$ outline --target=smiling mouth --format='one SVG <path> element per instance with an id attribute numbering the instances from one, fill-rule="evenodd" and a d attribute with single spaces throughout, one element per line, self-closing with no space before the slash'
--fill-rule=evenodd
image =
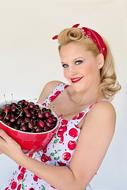
<path id="1" fill-rule="evenodd" d="M 79 77 L 75 78 L 71 78 L 71 82 L 74 83 L 78 82 L 84 77 Z"/>

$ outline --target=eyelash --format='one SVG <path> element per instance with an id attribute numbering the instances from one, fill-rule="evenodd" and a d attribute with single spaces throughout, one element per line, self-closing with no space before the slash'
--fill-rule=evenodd
<path id="1" fill-rule="evenodd" d="M 79 60 L 75 61 L 75 64 L 78 63 L 78 65 L 84 62 L 82 61 L 84 60 Z"/>
<path id="2" fill-rule="evenodd" d="M 74 62 L 76 65 L 80 65 L 82 62 L 83 64 L 83 60 L 78 60 Z M 67 68 L 68 66 L 68 64 L 63 64 L 62 66 L 63 68 Z M 77 63 L 78 63 L 79 64 L 77 64 Z"/>

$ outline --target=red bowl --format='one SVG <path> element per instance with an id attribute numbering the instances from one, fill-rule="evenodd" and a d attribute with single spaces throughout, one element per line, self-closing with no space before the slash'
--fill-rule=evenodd
<path id="1" fill-rule="evenodd" d="M 40 149 L 44 149 L 50 141 L 55 133 L 57 129 L 57 125 L 51 130 L 46 132 L 36 133 L 23 132 L 10 127 L 2 122 L 1 120 L 0 122 L 0 128 L 2 129 L 11 137 L 19 144 L 24 151 L 31 151 L 29 152 L 39 151 Z"/>
<path id="2" fill-rule="evenodd" d="M 18 143 L 25 152 L 29 152 L 27 151 L 33 152 L 38 151 L 45 148 L 51 140 L 53 137 L 53 136 L 56 132 L 58 125 L 58 119 L 57 119 L 57 123 L 55 127 L 49 131 L 37 133 L 27 132 L 22 132 L 24 131 L 17 130 L 7 125 L 1 121 L 0 122 L 0 129 L 2 129 L 11 137 Z M 54 114 L 56 118 L 58 117 L 53 113 L 51 114 Z"/>

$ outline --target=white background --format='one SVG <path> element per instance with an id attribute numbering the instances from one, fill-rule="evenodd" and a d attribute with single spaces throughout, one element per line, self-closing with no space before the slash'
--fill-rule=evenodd
<path id="1" fill-rule="evenodd" d="M 33 99 L 38 97 L 44 84 L 48 81 L 56 79 L 60 80 L 64 80 L 62 74 L 62 70 L 60 66 L 57 47 L 57 41 L 53 41 L 51 37 L 60 32 L 63 28 L 72 26 L 74 24 L 79 23 L 83 26 L 91 27 L 97 31 L 108 40 L 113 53 L 116 65 L 116 70 L 118 79 L 122 86 L 122 90 L 116 97 L 113 103 L 116 109 L 117 114 L 116 131 L 113 140 L 104 160 L 97 174 L 91 182 L 93 189 L 105 190 L 109 189 L 116 190 L 127 190 L 127 131 L 126 120 L 127 116 L 126 112 L 127 108 L 127 48 L 127 0 L 52 0 L 54 1 L 46 0 L 47 1 L 39 0 L 0 0 L 0 102 L 4 101 L 4 93 L 6 96 L 6 100 L 11 99 L 11 95 L 13 92 L 13 99 Z M 12 160 L 1 154 L 0 159 L 0 190 L 3 190 L 6 183 L 16 165 Z"/>

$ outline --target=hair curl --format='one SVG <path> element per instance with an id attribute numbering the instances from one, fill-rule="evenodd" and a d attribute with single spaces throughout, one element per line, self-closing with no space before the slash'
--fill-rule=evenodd
<path id="1" fill-rule="evenodd" d="M 99 89 L 102 93 L 104 97 L 104 98 L 109 99 L 111 100 L 116 93 L 121 89 L 121 86 L 117 80 L 114 63 L 114 60 L 111 51 L 107 42 L 103 39 L 106 45 L 107 49 L 107 53 L 106 58 L 105 58 L 103 67 L 100 70 L 100 82 Z M 65 45 L 71 42 L 79 42 L 84 44 L 86 49 L 90 51 L 96 56 L 99 54 L 99 50 L 94 42 L 89 38 L 85 36 L 81 29 L 77 28 L 69 28 L 65 29 L 58 35 L 59 51 L 63 45 Z"/>

